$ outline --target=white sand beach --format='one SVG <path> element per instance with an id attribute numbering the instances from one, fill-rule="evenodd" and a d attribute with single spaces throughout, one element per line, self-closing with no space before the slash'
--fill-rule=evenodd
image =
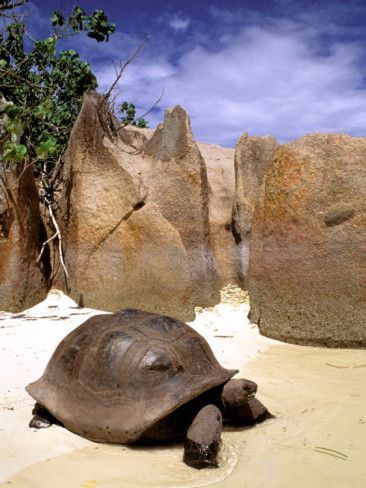
<path id="1" fill-rule="evenodd" d="M 236 488 L 363 488 L 366 484 L 366 350 L 340 350 L 297 346 L 281 343 L 261 336 L 257 328 L 246 319 L 249 307 L 246 303 L 222 303 L 211 309 L 198 311 L 196 320 L 190 324 L 207 339 L 220 362 L 227 367 L 241 369 L 238 375 L 258 382 L 257 398 L 277 417 L 254 427 L 224 429 L 220 468 L 197 471 L 182 463 L 183 447 L 179 445 L 161 448 L 112 446 L 93 443 L 71 433 L 59 426 L 36 431 L 28 427 L 34 400 L 23 390 L 26 385 L 40 376 L 56 345 L 68 332 L 99 311 L 79 307 L 60 292 L 53 290 L 44 302 L 20 314 L 0 313 L 1 382 L 0 429 L 0 487 L 72 488 L 154 487 L 159 488 L 214 486 Z"/>

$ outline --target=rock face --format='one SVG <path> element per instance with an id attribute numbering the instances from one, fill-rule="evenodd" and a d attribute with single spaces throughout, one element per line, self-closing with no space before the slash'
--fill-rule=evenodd
<path id="1" fill-rule="evenodd" d="M 239 139 L 236 146 L 235 155 L 235 199 L 233 215 L 233 230 L 237 246 L 238 262 L 239 283 L 247 289 L 247 279 L 249 263 L 249 249 L 254 208 L 263 183 L 264 177 L 269 167 L 272 162 L 274 153 L 280 144 L 271 136 L 257 137 L 249 137 L 245 132 Z"/>
<path id="2" fill-rule="evenodd" d="M 239 269 L 238 252 L 234 237 L 232 230 L 232 215 L 235 193 L 234 149 L 223 147 L 217 145 L 198 142 L 198 146 L 206 164 L 209 187 L 209 217 L 211 244 L 213 254 L 218 272 L 220 287 L 230 284 L 239 284 Z"/>
<path id="3" fill-rule="evenodd" d="M 167 314 L 187 320 L 193 318 L 192 293 L 193 286 L 192 251 L 188 245 L 188 237 L 182 231 L 181 217 L 174 213 L 174 205 L 184 207 L 183 196 L 167 184 L 166 191 L 172 199 L 170 207 L 163 205 L 164 199 L 157 193 L 165 191 L 153 178 L 152 159 L 141 155 L 141 146 L 147 142 L 147 137 L 125 128 L 117 132 L 118 125 L 111 115 L 102 97 L 95 93 L 89 93 L 86 97 L 80 114 L 72 132 L 66 156 L 62 210 L 65 263 L 70 276 L 66 287 L 72 297 L 85 305 L 112 311 L 130 307 Z M 155 168 L 164 186 L 165 177 L 162 166 Z M 194 235 L 194 224 L 189 224 Z M 171 175 L 167 167 L 167 179 Z M 204 258 L 202 268 L 206 270 Z M 191 198 L 188 192 L 184 198 Z M 198 274 L 200 267 L 196 264 Z"/>
<path id="4" fill-rule="evenodd" d="M 259 324 L 260 331 L 265 335 L 289 342 L 334 347 L 366 347 L 366 169 L 366 138 L 355 138 L 344 135 L 314 134 L 303 137 L 281 147 L 276 153 L 274 161 L 266 177 L 264 190 L 255 211 L 251 248 L 249 288 L 251 306 L 250 319 Z"/>
<path id="5" fill-rule="evenodd" d="M 238 271 L 238 257 L 237 248 L 232 230 L 232 215 L 235 193 L 234 149 L 200 142 L 195 142 L 202 157 L 207 171 L 208 193 L 209 233 L 212 253 L 218 277 L 218 284 L 220 288 L 228 284 L 239 284 Z M 123 130 L 123 139 L 134 147 L 142 147 L 153 136 L 154 131 L 150 129 L 142 129 L 130 126 Z M 184 119 L 183 129 L 188 128 L 189 137 L 191 138 L 189 123 L 186 112 L 179 110 Z M 144 186 L 149 187 L 152 178 L 145 178 Z M 145 167 L 144 171 L 139 171 L 142 176 L 148 174 Z M 154 162 L 153 167 L 158 163 Z M 175 184 L 173 180 L 170 184 Z M 207 223 L 205 227 L 207 233 Z"/>
<path id="6" fill-rule="evenodd" d="M 209 188 L 205 163 L 198 147 L 193 138 L 189 118 L 183 107 L 177 106 L 166 111 L 163 125 L 159 125 L 154 134 L 144 148 L 144 156 L 149 158 L 149 169 L 142 174 L 146 184 L 148 199 L 154 202 L 159 208 L 163 215 L 178 231 L 187 253 L 192 282 L 191 301 L 193 305 L 213 305 L 219 301 L 219 285 L 217 269 L 212 255 L 209 220 Z"/>
<path id="7" fill-rule="evenodd" d="M 23 172 L 23 166 L 19 165 L 10 170 L 3 169 L 0 162 L 0 310 L 11 312 L 18 312 L 33 306 L 45 298 L 48 290 L 46 279 L 44 273 L 43 263 L 37 264 L 36 262 L 41 246 L 41 224 L 38 199 L 32 168 Z"/>

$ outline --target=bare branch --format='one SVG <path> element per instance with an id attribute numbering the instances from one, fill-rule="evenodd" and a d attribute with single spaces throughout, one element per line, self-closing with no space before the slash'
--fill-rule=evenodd
<path id="1" fill-rule="evenodd" d="M 143 118 L 151 113 L 157 106 L 161 101 L 163 99 L 164 93 L 164 91 L 165 89 L 163 85 L 162 91 L 159 97 L 155 102 L 151 108 L 146 112 L 137 118 L 138 119 L 139 119 Z"/>
<path id="2" fill-rule="evenodd" d="M 15 3 L 0 6 L 0 14 L 5 11 L 13 9 L 26 4 L 28 3 L 28 0 L 21 0 L 14 2 Z"/>
<path id="3" fill-rule="evenodd" d="M 59 257 L 60 263 L 63 269 L 65 275 L 69 280 L 69 275 L 64 262 L 62 246 L 62 239 L 60 230 L 52 209 L 52 204 L 45 197 L 45 202 L 53 225 L 56 231 L 55 236 L 50 239 L 52 240 L 56 237 L 58 238 L 59 252 Z M 44 245 L 46 245 L 45 242 Z"/>
<path id="4" fill-rule="evenodd" d="M 50 179 L 50 186 L 52 186 L 53 187 L 57 177 L 58 177 L 64 161 L 63 159 L 63 155 L 60 155 L 56 164 L 52 172 Z"/>
<path id="5" fill-rule="evenodd" d="M 39 41 L 34 37 L 26 30 L 25 29 L 25 34 L 28 38 L 30 40 L 35 43 Z"/>
<path id="6" fill-rule="evenodd" d="M 138 55 L 144 46 L 148 41 L 151 37 L 146 37 L 134 52 L 130 58 L 124 63 L 120 63 L 120 67 L 118 71 L 117 73 L 116 71 L 116 78 L 112 84 L 108 91 L 105 95 L 105 100 L 107 100 L 123 75 L 124 72 L 127 67 Z"/>
<path id="7" fill-rule="evenodd" d="M 70 278 L 64 261 L 62 245 L 62 235 L 53 211 L 53 206 L 57 203 L 54 199 L 54 185 L 63 160 L 62 156 L 60 156 L 50 177 L 51 181 L 48 178 L 46 167 L 46 161 L 44 162 L 39 181 L 42 186 L 40 190 L 40 198 L 48 212 L 50 219 L 55 230 L 55 233 L 47 240 L 43 244 L 39 255 L 37 259 L 37 263 L 41 258 L 46 245 L 57 238 L 58 239 L 59 261 L 60 264 L 63 269 L 66 278 Z"/>
<path id="8" fill-rule="evenodd" d="M 47 240 L 48 241 L 43 242 L 41 250 L 37 259 L 36 262 L 37 263 L 39 262 L 42 256 L 46 245 L 57 237 L 58 237 L 58 233 L 56 232 L 52 237 Z"/>
<path id="9" fill-rule="evenodd" d="M 114 61 L 112 59 L 112 62 L 114 69 L 116 77 L 118 77 L 118 70 L 116 65 Z"/>

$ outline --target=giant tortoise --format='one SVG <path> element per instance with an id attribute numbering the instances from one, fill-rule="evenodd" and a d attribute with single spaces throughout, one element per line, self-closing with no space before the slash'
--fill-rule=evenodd
<path id="1" fill-rule="evenodd" d="M 117 313 L 97 315 L 90 318 L 66 336 L 57 347 L 41 378 L 27 386 L 26 390 L 37 401 L 30 427 L 45 427 L 56 421 L 73 432 L 94 441 L 111 443 L 164 442 L 186 438 L 184 461 L 197 468 L 217 465 L 216 455 L 218 451 L 221 432 L 222 416 L 229 412 L 232 422 L 251 423 L 268 418 L 269 412 L 253 397 L 256 391 L 256 384 L 247 380 L 230 380 L 239 371 L 225 369 L 219 364 L 205 339 L 187 324 L 169 317 L 132 309 L 126 309 Z"/>

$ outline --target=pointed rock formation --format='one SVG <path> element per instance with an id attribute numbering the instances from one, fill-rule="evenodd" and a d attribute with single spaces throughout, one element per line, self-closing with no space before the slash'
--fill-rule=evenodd
<path id="1" fill-rule="evenodd" d="M 279 148 L 265 179 L 265 185 L 254 214 L 250 259 L 249 291 L 251 308 L 250 319 L 259 324 L 260 331 L 265 335 L 288 342 L 333 347 L 366 347 L 366 168 L 366 139 L 334 134 L 312 134 L 298 139 Z"/>
<path id="2" fill-rule="evenodd" d="M 164 123 L 159 126 L 145 147 L 144 155 L 150 158 L 149 170 L 144 175 L 147 191 L 148 199 L 157 205 L 165 218 L 172 224 L 179 233 L 187 253 L 192 282 L 192 290 L 191 301 L 193 305 L 208 306 L 219 302 L 219 279 L 212 253 L 211 247 L 209 217 L 209 189 L 206 166 L 199 149 L 193 138 L 188 115 L 182 107 L 177 106 L 166 111 Z"/>
<path id="3" fill-rule="evenodd" d="M 239 139 L 236 146 L 235 155 L 235 199 L 233 215 L 233 230 L 237 246 L 238 256 L 238 268 L 241 285 L 247 288 L 247 279 L 249 263 L 249 245 L 250 241 L 254 208 L 263 183 L 264 177 L 272 161 L 274 153 L 280 144 L 271 136 L 257 137 L 250 137 L 245 132 Z"/>
<path id="4" fill-rule="evenodd" d="M 87 306 L 113 311 L 128 307 L 132 307 L 171 315 L 188 320 L 194 316 L 194 310 L 188 304 L 191 292 L 191 277 L 186 251 L 179 233 L 152 200 L 148 200 L 140 173 L 146 165 L 135 146 L 146 141 L 137 138 L 127 130 L 118 131 L 118 123 L 111 115 L 107 104 L 103 97 L 94 92 L 90 92 L 86 95 L 82 108 L 71 135 L 65 159 L 63 194 L 61 200 L 62 233 L 64 244 L 65 263 L 70 276 L 67 285 L 70 295 Z M 60 275 L 57 282 L 63 282 Z"/>
<path id="5" fill-rule="evenodd" d="M 42 229 L 39 208 L 39 202 L 33 174 L 33 168 L 29 168 L 24 172 L 22 164 L 6 171 L 0 163 L 0 310 L 11 312 L 19 312 L 35 305 L 46 297 L 48 289 L 47 281 L 44 275 L 43 263 L 36 262 L 41 246 L 41 235 Z"/>
<path id="6" fill-rule="evenodd" d="M 209 224 L 209 229 L 211 248 L 218 276 L 218 287 L 222 287 L 228 284 L 239 284 L 238 273 L 238 255 L 234 237 L 232 231 L 232 211 L 234 202 L 235 192 L 234 149 L 213 144 L 196 142 L 206 168 L 208 182 Z M 123 129 L 123 138 L 135 147 L 142 147 L 154 134 L 153 130 L 128 126 Z M 140 174 L 150 174 L 145 168 Z M 151 152 L 153 147 L 149 146 L 145 152 Z M 157 129 L 162 130 L 163 124 Z M 151 162 L 153 167 L 157 164 Z M 191 129 L 188 124 L 188 132 Z M 182 124 L 184 129 L 187 125 Z"/>

